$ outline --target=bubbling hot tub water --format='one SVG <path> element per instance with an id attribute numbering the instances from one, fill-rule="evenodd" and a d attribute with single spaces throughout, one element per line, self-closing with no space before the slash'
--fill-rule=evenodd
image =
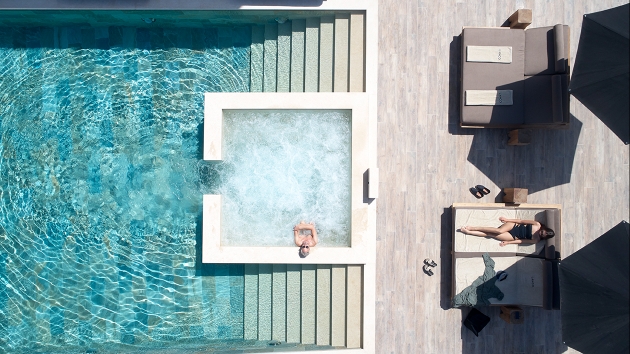
<path id="1" fill-rule="evenodd" d="M 225 246 L 293 246 L 293 226 L 301 220 L 312 221 L 316 224 L 321 246 L 346 247 L 350 245 L 351 143 L 351 110 L 236 110 L 224 112 L 223 150 L 224 160 L 214 164 L 214 183 L 212 193 L 222 195 L 222 213 L 221 244 Z"/>

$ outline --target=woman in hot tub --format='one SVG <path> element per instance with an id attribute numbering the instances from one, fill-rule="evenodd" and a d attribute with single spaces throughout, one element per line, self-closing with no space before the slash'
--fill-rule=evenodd
<path id="1" fill-rule="evenodd" d="M 475 236 L 484 237 L 491 237 L 501 241 L 500 244 L 501 247 L 511 244 L 522 244 L 520 243 L 533 244 L 538 242 L 555 236 L 555 232 L 543 224 L 534 220 L 508 219 L 502 216 L 498 219 L 504 224 L 499 227 L 485 227 L 463 226 L 459 229 L 462 233 Z"/>
<path id="2" fill-rule="evenodd" d="M 294 234 L 294 241 L 297 246 L 300 247 L 299 251 L 300 257 L 305 258 L 310 254 L 310 248 L 316 246 L 318 242 L 318 238 L 317 233 L 315 226 L 313 222 L 307 224 L 303 220 L 293 228 Z"/>

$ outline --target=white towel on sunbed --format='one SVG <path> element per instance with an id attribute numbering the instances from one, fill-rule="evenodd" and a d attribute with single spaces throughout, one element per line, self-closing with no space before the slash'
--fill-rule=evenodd
<path id="1" fill-rule="evenodd" d="M 480 105 L 489 105 L 493 106 L 500 105 L 513 105 L 513 90 L 465 90 L 465 105 L 469 106 Z"/>
<path id="2" fill-rule="evenodd" d="M 467 61 L 472 62 L 479 62 L 502 63 L 512 63 L 512 47 L 506 46 L 467 46 Z"/>

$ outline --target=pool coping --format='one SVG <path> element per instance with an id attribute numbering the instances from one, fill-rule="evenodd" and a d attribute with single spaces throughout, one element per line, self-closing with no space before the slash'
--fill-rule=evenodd
<path id="1" fill-rule="evenodd" d="M 177 0 L 132 0 L 122 1 L 118 0 L 102 1 L 77 1 L 55 0 L 3 0 L 0 9 L 15 10 L 252 10 L 328 10 L 341 10 L 366 9 L 368 3 L 377 3 L 373 0 L 362 1 L 358 0 L 304 0 L 300 1 L 290 0 L 264 0 L 256 1 L 259 5 L 253 5 L 251 0 L 189 0 L 185 1 Z M 295 6 L 298 2 L 302 6 Z"/>
<path id="2" fill-rule="evenodd" d="M 222 160 L 222 134 L 223 112 L 227 110 L 276 110 L 280 109 L 293 110 L 310 110 L 315 109 L 348 110 L 352 112 L 351 125 L 352 129 L 351 148 L 351 235 L 350 247 L 314 247 L 309 257 L 301 259 L 298 255 L 298 248 L 294 246 L 282 247 L 238 247 L 221 245 L 221 197 L 217 195 L 203 195 L 203 228 L 202 259 L 203 263 L 275 263 L 298 264 L 363 264 L 367 261 L 375 259 L 375 248 L 370 241 L 375 239 L 374 230 L 370 230 L 368 210 L 371 201 L 367 196 L 364 175 L 370 167 L 370 159 L 368 97 L 365 93 L 251 93 L 206 93 L 204 113 L 204 160 Z M 293 234 L 291 230 L 287 230 L 287 239 L 292 242 Z"/>

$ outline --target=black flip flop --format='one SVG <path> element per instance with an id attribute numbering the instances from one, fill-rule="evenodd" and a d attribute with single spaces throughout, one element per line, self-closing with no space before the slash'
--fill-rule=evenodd
<path id="1" fill-rule="evenodd" d="M 427 275 L 432 276 L 434 273 L 433 272 L 428 265 L 425 264 L 423 267 L 423 270 Z"/>
<path id="2" fill-rule="evenodd" d="M 434 267 L 438 266 L 437 265 L 433 260 L 427 258 L 427 259 L 424 260 L 424 263 L 429 266 Z"/>
<path id="3" fill-rule="evenodd" d="M 490 190 L 484 186 L 482 185 L 477 185 L 474 187 L 484 195 L 486 195 L 490 193 Z"/>
<path id="4" fill-rule="evenodd" d="M 502 281 L 506 279 L 508 275 L 505 271 L 500 271 L 496 273 L 496 278 L 498 281 Z"/>
<path id="5" fill-rule="evenodd" d="M 472 187 L 468 189 L 477 199 L 481 199 L 483 196 L 483 195 L 482 191 L 477 189 L 478 188 Z"/>

